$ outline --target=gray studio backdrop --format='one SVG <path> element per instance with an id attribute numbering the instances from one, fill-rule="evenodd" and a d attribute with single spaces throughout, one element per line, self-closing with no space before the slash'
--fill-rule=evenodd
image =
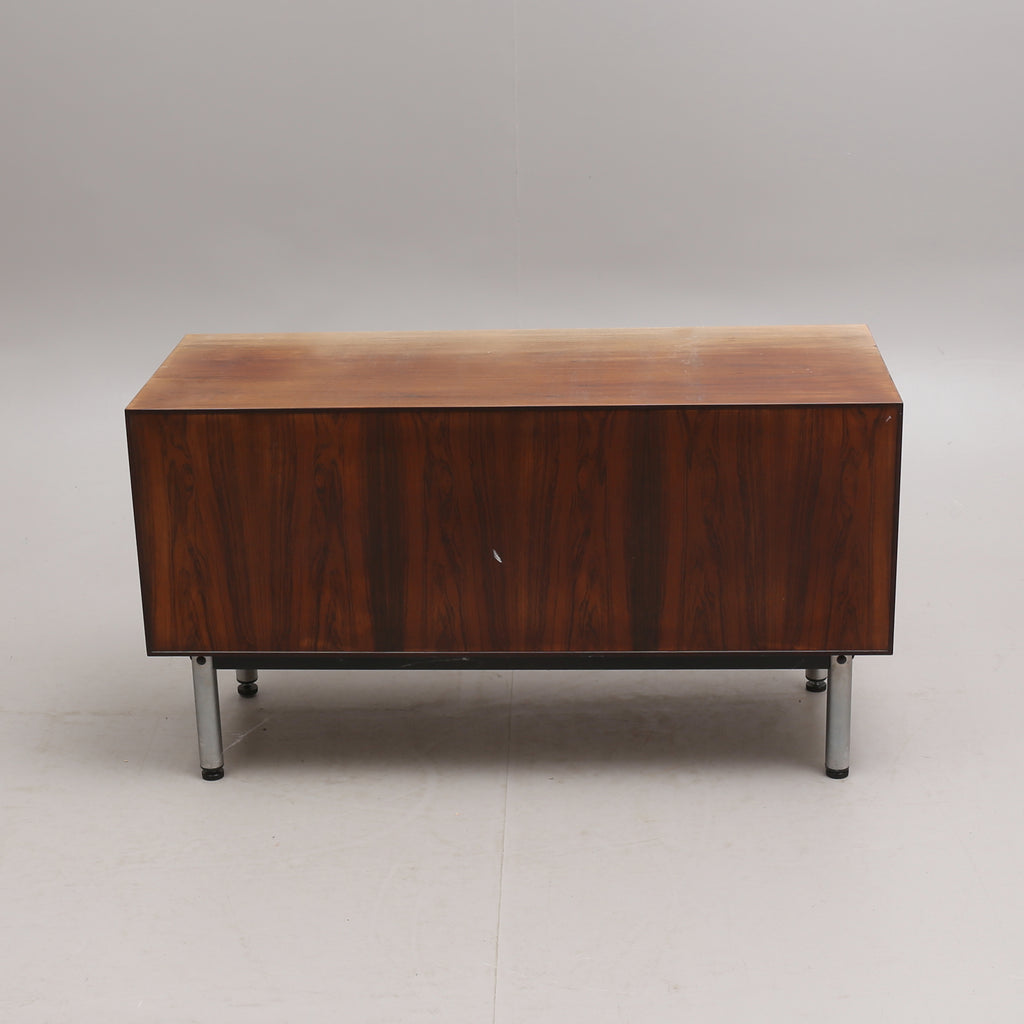
<path id="1" fill-rule="evenodd" d="M 1024 135 L 1021 131 L 1023 14 L 1013 0 L 870 0 L 854 3 L 825 0 L 442 0 L 69 2 L 9 0 L 0 16 L 0 283 L 8 325 L 3 344 L 55 338 L 53 325 L 73 322 L 78 339 L 128 337 L 153 360 L 185 331 L 703 322 L 725 319 L 869 319 L 873 304 L 844 281 L 1006 263 L 1020 256 Z"/>

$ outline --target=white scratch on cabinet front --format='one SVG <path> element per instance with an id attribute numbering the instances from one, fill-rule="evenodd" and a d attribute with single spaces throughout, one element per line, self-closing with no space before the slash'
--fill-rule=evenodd
<path id="1" fill-rule="evenodd" d="M 494 558 L 499 564 L 504 564 L 502 559 L 495 549 L 492 549 L 492 553 Z"/>

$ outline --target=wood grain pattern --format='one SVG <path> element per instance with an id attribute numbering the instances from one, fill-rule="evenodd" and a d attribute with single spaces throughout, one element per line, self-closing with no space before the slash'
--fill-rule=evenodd
<path id="1" fill-rule="evenodd" d="M 149 653 L 281 652 L 832 651 L 885 653 L 891 650 L 901 405 L 791 404 L 785 405 L 680 407 L 350 409 L 243 412 L 128 411 L 127 421 Z"/>
<path id="2" fill-rule="evenodd" d="M 197 410 L 403 408 L 621 407 L 898 403 L 900 399 L 866 326 L 800 326 L 796 327 L 669 328 L 618 330 L 501 331 L 426 333 L 238 335 L 196 335 L 185 337 L 130 405 L 129 410 Z"/>

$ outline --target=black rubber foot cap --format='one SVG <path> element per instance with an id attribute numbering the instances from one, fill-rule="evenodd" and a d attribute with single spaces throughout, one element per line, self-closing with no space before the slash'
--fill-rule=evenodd
<path id="1" fill-rule="evenodd" d="M 250 698 L 255 697 L 258 693 L 258 685 L 255 683 L 240 683 L 237 688 L 239 695 L 246 698 Z"/>
<path id="2" fill-rule="evenodd" d="M 202 779 L 209 781 L 214 781 L 222 779 L 224 776 L 224 770 L 223 766 L 218 768 L 202 768 Z"/>
<path id="3" fill-rule="evenodd" d="M 837 769 L 826 768 L 826 774 L 829 778 L 836 779 L 844 779 L 848 777 L 849 773 L 849 768 Z"/>
<path id="4" fill-rule="evenodd" d="M 827 681 L 807 680 L 806 683 L 806 690 L 813 693 L 818 693 L 825 692 L 827 688 Z"/>

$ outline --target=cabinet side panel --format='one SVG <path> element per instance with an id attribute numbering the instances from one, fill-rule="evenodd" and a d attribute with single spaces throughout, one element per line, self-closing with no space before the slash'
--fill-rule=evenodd
<path id="1" fill-rule="evenodd" d="M 890 645 L 898 410 L 897 406 L 662 409 L 529 409 L 135 414 L 128 419 L 148 643 L 153 653 L 419 651 L 885 651 Z"/>

